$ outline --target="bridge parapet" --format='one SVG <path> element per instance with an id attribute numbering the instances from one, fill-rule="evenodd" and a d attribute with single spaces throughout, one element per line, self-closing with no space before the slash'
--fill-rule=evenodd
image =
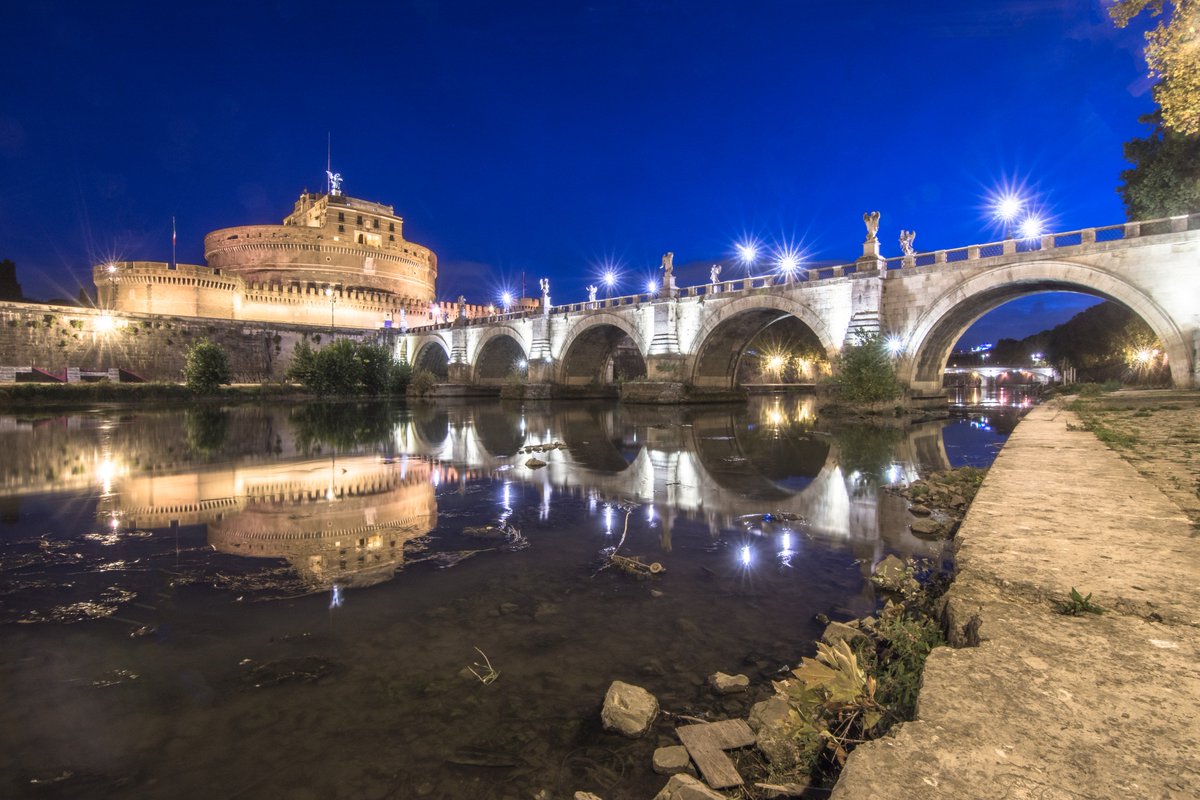
<path id="1" fill-rule="evenodd" d="M 1138 238 L 1200 229 L 1200 214 L 1190 214 L 1145 221 L 1129 222 L 1114 225 L 1088 228 L 1024 239 L 1012 239 L 884 259 L 888 271 L 916 268 L 959 262 L 1014 256 L 1035 252 L 1058 251 Z"/>

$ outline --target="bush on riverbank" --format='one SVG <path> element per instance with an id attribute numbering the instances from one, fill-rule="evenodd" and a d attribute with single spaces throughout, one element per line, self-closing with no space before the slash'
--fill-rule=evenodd
<path id="1" fill-rule="evenodd" d="M 288 380 L 295 380 L 308 390 L 320 396 L 344 396 L 356 394 L 378 396 L 404 394 L 410 382 L 413 373 L 408 364 L 395 360 L 388 348 L 382 345 L 356 342 L 349 339 L 339 339 L 315 352 L 303 339 L 296 347 L 287 374 Z"/>
<path id="2" fill-rule="evenodd" d="M 879 616 L 830 624 L 814 658 L 804 658 L 788 678 L 774 682 L 775 696 L 757 705 L 751 713 L 751 725 L 757 724 L 759 746 L 770 759 L 747 765 L 748 785 L 832 786 L 849 753 L 858 744 L 881 736 L 898 723 L 913 719 L 925 661 L 933 648 L 945 644 L 937 604 L 948 580 L 921 563 L 908 562 L 901 591 L 894 592 Z M 748 797 L 774 796 L 750 790 Z"/>
<path id="3" fill-rule="evenodd" d="M 836 395 L 841 402 L 852 404 L 871 404 L 892 401 L 902 397 L 903 387 L 897 379 L 893 363 L 882 338 L 879 334 L 860 334 L 855 343 L 846 345 L 835 361 L 835 370 L 832 382 Z"/>
<path id="4" fill-rule="evenodd" d="M 219 386 L 231 383 L 232 376 L 228 357 L 221 347 L 205 338 L 198 341 L 191 346 L 186 355 L 184 371 L 185 384 L 195 392 L 208 393 L 216 390 Z"/>

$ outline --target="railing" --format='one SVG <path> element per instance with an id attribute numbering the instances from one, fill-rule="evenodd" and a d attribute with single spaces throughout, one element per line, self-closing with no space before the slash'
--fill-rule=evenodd
<path id="1" fill-rule="evenodd" d="M 883 259 L 887 271 L 996 258 L 1031 252 L 1052 250 L 1125 240 L 1141 237 L 1200 230 L 1200 214 L 1185 215 L 1049 234 L 1032 238 L 1012 239 Z M 777 274 L 751 276 L 714 283 L 678 288 L 678 295 L 685 298 L 730 294 L 840 278 L 857 273 L 857 262 L 840 265 L 802 269 L 800 275 L 790 277 Z M 549 310 L 552 315 L 567 314 L 639 305 L 662 298 L 660 294 L 636 294 L 554 306 Z M 468 322 L 500 322 L 533 317 L 543 313 L 541 308 L 472 318 Z M 421 330 L 438 330 L 453 327 L 453 321 L 422 327 Z"/>
<path id="2" fill-rule="evenodd" d="M 1012 239 L 1001 241 L 885 259 L 886 269 L 891 270 L 993 258 L 1023 253 L 1081 246 L 1163 234 L 1200 230 L 1200 213 L 1050 234 L 1034 238 Z"/>

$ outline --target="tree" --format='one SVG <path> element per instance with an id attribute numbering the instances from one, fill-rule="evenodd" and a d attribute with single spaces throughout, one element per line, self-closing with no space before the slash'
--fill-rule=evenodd
<path id="1" fill-rule="evenodd" d="M 187 352 L 184 371 L 185 382 L 189 388 L 201 392 L 213 392 L 219 385 L 231 383 L 232 377 L 229 362 L 224 350 L 207 339 L 202 339 L 193 345 Z"/>
<path id="2" fill-rule="evenodd" d="M 845 346 L 838 357 L 835 382 L 839 396 L 849 403 L 871 403 L 896 399 L 902 394 L 902 388 L 896 377 L 894 367 L 882 337 L 878 334 L 860 335 L 855 343 Z"/>
<path id="3" fill-rule="evenodd" d="M 1151 76 L 1160 79 L 1154 88 L 1154 98 L 1161 108 L 1165 127 L 1179 134 L 1200 136 L 1200 0 L 1172 0 L 1172 9 L 1146 36 L 1145 56 Z M 1122 28 L 1148 8 L 1152 17 L 1162 17 L 1166 3 L 1162 0 L 1119 0 L 1108 10 L 1117 27 Z"/>
<path id="4" fill-rule="evenodd" d="M 1117 191 L 1121 195 L 1128 219 L 1151 219 L 1200 212 L 1200 135 L 1185 135 L 1164 128 L 1159 113 L 1141 117 L 1142 122 L 1153 125 L 1153 130 L 1149 137 L 1131 140 L 1124 145 L 1124 157 L 1135 166 L 1121 173 L 1122 184 Z"/>
<path id="5" fill-rule="evenodd" d="M 292 358 L 286 373 L 287 379 L 308 387 L 312 383 L 315 354 L 306 338 L 302 340 L 294 346 Z"/>
<path id="6" fill-rule="evenodd" d="M 348 339 L 341 339 L 327 345 L 318 351 L 314 351 L 305 340 L 296 345 L 286 376 L 300 383 L 308 390 L 320 395 L 342 395 L 361 394 L 379 396 L 404 394 L 411 377 L 411 367 L 395 360 L 389 348 L 383 344 L 357 343 Z"/>

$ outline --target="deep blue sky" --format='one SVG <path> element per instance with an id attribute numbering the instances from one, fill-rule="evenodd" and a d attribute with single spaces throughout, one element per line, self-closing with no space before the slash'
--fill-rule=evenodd
<path id="1" fill-rule="evenodd" d="M 440 295 L 486 301 L 502 286 L 549 275 L 555 302 L 580 299 L 605 258 L 625 264 L 625 291 L 638 291 L 668 249 L 681 265 L 727 257 L 742 235 L 801 243 L 811 258 L 850 261 L 860 254 L 863 211 L 880 210 L 885 255 L 896 255 L 899 228 L 916 229 L 918 251 L 998 239 L 985 208 L 987 193 L 1007 181 L 1024 183 L 1060 231 L 1123 220 L 1116 188 L 1123 141 L 1144 133 L 1136 118 L 1152 109 L 1139 29 L 1113 30 L 1100 0 L 1037 0 L 800 2 L 668 0 L 637 2 L 255 2 L 202 4 L 35 2 L 6 7 L 0 62 L 0 256 L 14 259 L 27 296 L 74 295 L 95 262 L 109 258 L 169 260 L 171 214 L 178 216 L 179 261 L 203 263 L 203 234 L 220 226 L 281 221 L 302 189 L 323 189 L 327 132 L 347 194 L 393 204 L 405 220 L 405 237 L 433 248 L 441 259 Z M 1059 299 L 1042 297 L 1042 313 L 1002 314 L 1006 327 L 975 326 L 972 339 L 1021 336 L 1062 320 Z M 708 278 L 698 264 L 685 283 Z"/>

